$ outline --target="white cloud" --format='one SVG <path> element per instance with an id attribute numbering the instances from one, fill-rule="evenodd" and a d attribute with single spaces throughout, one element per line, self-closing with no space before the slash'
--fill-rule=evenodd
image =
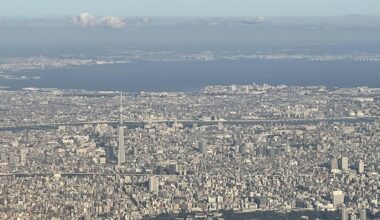
<path id="1" fill-rule="evenodd" d="M 266 21 L 266 18 L 262 16 L 257 16 L 259 17 L 256 17 L 255 21 L 258 23 L 262 23 Z"/>
<path id="2" fill-rule="evenodd" d="M 84 12 L 77 16 L 72 17 L 72 21 L 73 23 L 82 27 L 96 27 L 117 28 L 122 28 L 126 26 L 127 25 L 125 19 L 122 17 L 115 16 L 97 17 L 87 12 Z"/>
<path id="3" fill-rule="evenodd" d="M 78 16 L 72 17 L 72 22 L 77 25 L 84 27 L 95 27 L 97 23 L 98 18 L 97 18 L 89 13 L 85 12 L 86 13 L 82 13 Z"/>
<path id="4" fill-rule="evenodd" d="M 122 28 L 126 26 L 126 22 L 125 22 L 124 18 L 115 16 L 109 16 L 101 18 L 98 20 L 98 24 L 101 26 L 115 28 Z"/>
<path id="5" fill-rule="evenodd" d="M 267 20 L 266 18 L 262 16 L 259 16 L 253 19 L 251 19 L 243 20 L 242 23 L 249 24 L 261 24 L 266 22 Z"/>

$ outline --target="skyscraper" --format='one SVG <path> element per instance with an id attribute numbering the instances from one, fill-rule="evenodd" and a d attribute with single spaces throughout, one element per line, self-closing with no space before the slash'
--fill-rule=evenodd
<path id="1" fill-rule="evenodd" d="M 122 91 L 120 94 L 120 119 L 119 123 L 118 140 L 118 165 L 121 165 L 125 163 L 125 152 L 124 135 L 124 130 L 123 113 L 122 96 Z"/>
<path id="2" fill-rule="evenodd" d="M 335 157 L 331 159 L 330 164 L 330 168 L 332 173 L 336 171 L 337 169 L 338 171 L 338 161 Z"/>
<path id="3" fill-rule="evenodd" d="M 344 220 L 348 220 L 348 211 L 346 207 L 343 207 L 341 211 L 341 219 Z"/>
<path id="4" fill-rule="evenodd" d="M 360 220 L 367 220 L 367 214 L 366 209 L 361 209 L 360 212 Z"/>
<path id="5" fill-rule="evenodd" d="M 115 154 L 113 146 L 109 145 L 106 145 L 105 148 L 106 158 L 106 162 L 109 163 L 116 163 L 117 159 L 115 155 Z"/>
<path id="6" fill-rule="evenodd" d="M 341 161 L 340 166 L 341 164 L 341 169 L 344 170 L 348 170 L 349 164 L 348 157 L 342 157 L 340 163 Z"/>
<path id="7" fill-rule="evenodd" d="M 364 169 L 365 165 L 363 161 L 361 159 L 358 163 L 357 169 L 358 167 L 358 173 L 361 173 L 359 174 L 364 173 Z"/>
<path id="8" fill-rule="evenodd" d="M 152 192 L 158 192 L 159 190 L 159 182 L 157 177 L 155 176 L 151 176 L 149 179 L 149 191 Z"/>

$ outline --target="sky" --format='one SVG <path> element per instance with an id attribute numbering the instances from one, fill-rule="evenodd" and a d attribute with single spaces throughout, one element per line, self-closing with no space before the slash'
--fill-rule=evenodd
<path id="1" fill-rule="evenodd" d="M 86 12 L 100 16 L 163 16 L 167 17 L 184 16 L 213 16 L 217 17 L 228 16 L 338 16 L 350 14 L 375 16 L 380 15 L 380 0 L 0 0 L 0 17 L 43 18 L 50 17 L 79 15 L 79 13 Z"/>

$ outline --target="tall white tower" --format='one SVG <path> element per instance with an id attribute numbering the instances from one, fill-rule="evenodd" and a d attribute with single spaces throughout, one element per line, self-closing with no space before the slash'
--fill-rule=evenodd
<path id="1" fill-rule="evenodd" d="M 120 119 L 119 123 L 118 140 L 118 165 L 121 165 L 125 163 L 125 151 L 124 134 L 124 129 L 123 114 L 122 95 L 122 91 L 120 94 Z"/>

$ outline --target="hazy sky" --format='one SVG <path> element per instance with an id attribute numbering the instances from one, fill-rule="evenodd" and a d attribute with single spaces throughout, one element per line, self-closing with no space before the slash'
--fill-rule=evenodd
<path id="1" fill-rule="evenodd" d="M 0 0 L 0 17 L 39 17 L 62 16 L 70 16 L 78 14 L 82 12 L 88 12 L 98 15 L 139 16 L 256 16 L 260 15 L 265 16 L 327 16 L 353 14 L 368 15 L 380 15 L 380 0 Z"/>

